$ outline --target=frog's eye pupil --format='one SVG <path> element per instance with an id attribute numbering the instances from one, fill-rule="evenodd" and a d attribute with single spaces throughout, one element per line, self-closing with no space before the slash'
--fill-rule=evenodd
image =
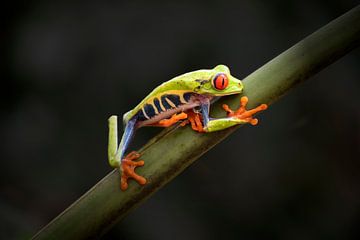
<path id="1" fill-rule="evenodd" d="M 218 73 L 220 74 L 217 74 L 214 78 L 212 82 L 214 87 L 218 90 L 223 90 L 228 86 L 229 82 L 228 78 L 227 78 L 226 74 L 222 73 Z"/>

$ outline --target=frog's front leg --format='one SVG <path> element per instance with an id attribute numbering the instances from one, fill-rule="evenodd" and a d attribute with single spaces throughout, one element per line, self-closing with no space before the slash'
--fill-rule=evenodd
<path id="1" fill-rule="evenodd" d="M 109 119 L 109 134 L 108 157 L 109 163 L 112 167 L 120 169 L 121 175 L 121 189 L 126 190 L 128 186 L 127 182 L 129 178 L 132 178 L 142 185 L 146 184 L 146 179 L 141 176 L 137 175 L 134 171 L 136 167 L 144 165 L 144 161 L 136 161 L 140 156 L 140 154 L 134 151 L 130 153 L 124 157 L 124 154 L 134 134 L 136 129 L 135 125 L 136 123 L 136 119 L 132 119 L 127 123 L 119 146 L 117 146 L 118 142 L 117 116 L 111 116 Z"/>
<path id="2" fill-rule="evenodd" d="M 244 96 L 240 101 L 240 106 L 238 110 L 234 111 L 230 109 L 228 105 L 224 104 L 223 106 L 224 110 L 228 113 L 228 118 L 212 119 L 208 117 L 208 108 L 209 108 L 207 104 L 201 105 L 202 111 L 202 116 L 204 120 L 204 132 L 211 132 L 225 129 L 235 125 L 249 123 L 255 126 L 258 122 L 257 118 L 253 118 L 253 115 L 268 108 L 266 104 L 262 104 L 255 108 L 254 109 L 246 110 L 246 106 L 248 102 L 248 98 Z"/>

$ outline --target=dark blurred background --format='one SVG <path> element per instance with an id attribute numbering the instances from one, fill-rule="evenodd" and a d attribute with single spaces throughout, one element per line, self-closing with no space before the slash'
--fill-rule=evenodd
<path id="1" fill-rule="evenodd" d="M 358 4 L 358 0 L 272 1 L 247 0 L 243 1 L 201 1 L 197 2 L 137 1 L 128 2 L 104 1 L 14 1 L 7 7 L 2 6 L 1 53 L 2 90 L 0 128 L 1 145 L 0 220 L 0 239 L 21 239 L 29 237 L 73 202 L 111 170 L 107 162 L 107 119 L 110 114 L 122 114 L 131 109 L 156 86 L 172 77 L 192 70 L 211 68 L 220 63 L 227 64 L 237 78 L 243 78 L 274 57 L 308 35 Z M 288 94 L 260 116 L 260 123 L 257 127 L 245 126 L 206 154 L 202 158 L 113 228 L 102 239 L 360 239 L 360 165 L 359 161 L 360 131 L 359 127 L 360 51 L 355 50 Z M 134 150 L 156 133 L 155 129 L 145 128 L 138 132 L 133 145 Z"/>

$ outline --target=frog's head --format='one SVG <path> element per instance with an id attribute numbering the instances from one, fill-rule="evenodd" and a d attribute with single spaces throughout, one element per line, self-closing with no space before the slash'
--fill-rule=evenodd
<path id="1" fill-rule="evenodd" d="M 243 85 L 241 81 L 231 75 L 228 67 L 224 65 L 217 65 L 214 69 L 210 70 L 210 79 L 204 80 L 197 80 L 200 84 L 197 88 L 197 93 L 201 94 L 205 94 L 215 96 L 223 96 L 228 95 L 237 94 L 241 93 L 243 89 Z"/>

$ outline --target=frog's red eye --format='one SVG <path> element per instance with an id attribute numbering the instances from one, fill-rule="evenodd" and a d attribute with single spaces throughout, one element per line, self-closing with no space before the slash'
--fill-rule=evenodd
<path id="1" fill-rule="evenodd" d="M 216 75 L 212 81 L 212 85 L 218 90 L 223 90 L 228 86 L 229 82 L 228 78 L 227 78 L 226 74 L 222 73 L 220 73 Z"/>

